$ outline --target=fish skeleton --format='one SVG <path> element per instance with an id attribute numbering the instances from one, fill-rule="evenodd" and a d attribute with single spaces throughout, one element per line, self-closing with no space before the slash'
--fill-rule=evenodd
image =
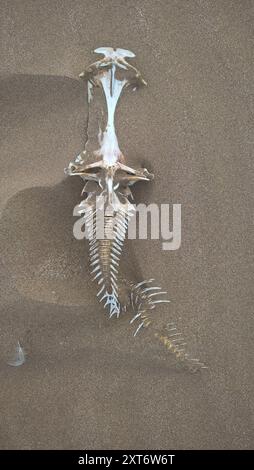
<path id="1" fill-rule="evenodd" d="M 133 168 L 128 166 L 124 155 L 119 146 L 115 126 L 115 112 L 117 104 L 121 95 L 127 87 L 134 90 L 147 84 L 138 70 L 126 60 L 135 57 L 134 53 L 125 49 L 106 47 L 99 47 L 94 52 L 104 56 L 90 65 L 80 76 L 87 84 L 88 101 L 89 111 L 94 99 L 94 93 L 100 91 L 106 104 L 107 110 L 107 117 L 102 130 L 100 127 L 97 142 L 91 152 L 88 148 L 88 138 L 85 148 L 69 165 L 64 172 L 70 176 L 80 176 L 85 183 L 82 193 L 85 197 L 78 206 L 78 214 L 83 217 L 89 242 L 89 253 L 91 273 L 92 278 L 98 285 L 97 297 L 107 311 L 110 317 L 119 317 L 122 312 L 131 312 L 130 324 L 136 326 L 134 336 L 153 322 L 153 310 L 161 304 L 169 302 L 161 288 L 153 285 L 153 278 L 136 283 L 120 277 L 119 271 L 120 259 L 130 220 L 135 212 L 131 187 L 140 181 L 150 182 L 154 176 L 145 168 Z M 206 367 L 201 361 L 191 358 L 185 349 L 184 339 L 173 324 L 162 332 L 156 330 L 154 335 L 174 356 L 177 361 L 192 371 L 196 371 Z M 123 285 L 127 291 L 127 295 L 125 299 L 120 298 Z"/>

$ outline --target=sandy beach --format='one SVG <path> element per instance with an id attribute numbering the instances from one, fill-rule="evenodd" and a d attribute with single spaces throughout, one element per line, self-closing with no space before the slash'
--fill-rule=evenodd
<path id="1" fill-rule="evenodd" d="M 1 106 L 0 263 L 0 377 L 0 449 L 253 449 L 253 267 L 251 225 L 253 206 L 251 178 L 253 163 L 253 64 L 252 56 L 253 1 L 214 0 L 126 0 L 54 0 L 1 0 L 0 97 Z M 162 312 L 169 321 L 175 321 L 187 339 L 190 351 L 210 367 L 197 375 L 177 370 L 169 354 L 158 348 L 147 330 L 134 339 L 126 317 L 109 320 L 96 299 L 96 288 L 90 280 L 86 241 L 78 241 L 73 236 L 73 208 L 81 199 L 82 181 L 79 177 L 67 178 L 63 170 L 84 147 L 87 116 L 86 88 L 77 75 L 97 58 L 91 51 L 105 45 L 130 49 L 137 55 L 132 62 L 142 73 L 149 86 L 137 92 L 124 94 L 117 111 L 117 130 L 121 147 L 130 165 L 146 167 L 155 174 L 154 182 L 138 184 L 133 191 L 136 202 L 182 204 L 182 244 L 178 251 L 162 251 L 161 240 L 127 240 L 122 261 L 123 274 L 136 281 L 153 277 L 169 294 L 171 302 Z M 13 368 L 6 363 L 18 340 L 23 344 L 27 354 L 25 364 Z"/>

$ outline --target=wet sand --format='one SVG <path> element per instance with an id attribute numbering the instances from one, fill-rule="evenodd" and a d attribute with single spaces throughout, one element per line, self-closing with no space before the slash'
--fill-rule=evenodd
<path id="1" fill-rule="evenodd" d="M 250 222 L 253 206 L 250 179 L 252 142 L 251 99 L 253 92 L 251 45 L 253 2 L 249 1 L 86 1 L 14 1 L 1 1 L 1 132 L 0 239 L 1 243 L 0 280 L 1 308 L 0 326 L 1 380 L 0 403 L 0 449 L 112 449 L 116 448 L 149 449 L 253 449 L 253 295 Z M 182 203 L 182 245 L 179 251 L 161 251 L 161 240 L 128 241 L 123 262 L 124 274 L 136 280 L 152 277 L 170 293 L 171 305 L 164 312 L 168 319 L 176 322 L 187 338 L 190 350 L 209 365 L 209 370 L 195 375 L 177 371 L 170 357 L 159 350 L 147 332 L 134 339 L 127 318 L 109 321 L 95 298 L 95 287 L 88 277 L 87 244 L 72 237 L 73 207 L 80 199 L 82 183 L 79 178 L 65 178 L 62 170 L 84 146 L 87 111 L 84 84 L 76 77 L 95 57 L 91 51 L 102 44 L 133 49 L 137 57 L 133 60 L 148 81 L 148 87 L 135 94 L 126 94 L 120 103 L 117 115 L 117 127 L 120 145 L 130 165 L 144 165 L 155 174 L 154 182 L 137 186 L 134 191 L 136 202 Z M 8 355 L 19 339 L 27 351 L 26 364 L 16 368 L 7 365 Z"/>

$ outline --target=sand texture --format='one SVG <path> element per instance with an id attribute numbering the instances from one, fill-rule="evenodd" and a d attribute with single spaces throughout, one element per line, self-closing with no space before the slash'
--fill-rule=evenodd
<path id="1" fill-rule="evenodd" d="M 1 311 L 0 316 L 0 449 L 112 449 L 116 448 L 149 449 L 253 449 L 253 265 L 251 261 L 251 223 L 253 208 L 250 173 L 253 166 L 253 1 L 249 0 L 140 0 L 21 0 L 0 0 L 1 65 L 0 88 L 1 101 L 0 268 Z M 122 262 L 124 274 L 135 280 L 152 277 L 168 291 L 172 303 L 163 311 L 169 320 L 175 320 L 187 339 L 191 350 L 209 366 L 209 370 L 195 375 L 177 371 L 169 356 L 159 350 L 147 332 L 134 339 L 127 318 L 109 320 L 95 299 L 96 287 L 89 281 L 87 243 L 74 240 L 72 208 L 80 201 L 82 182 L 78 177 L 66 178 L 62 170 L 84 147 L 87 112 L 85 84 L 76 77 L 95 57 L 91 50 L 105 44 L 129 49 L 137 53 L 133 63 L 141 70 L 149 86 L 136 94 L 126 93 L 120 103 L 116 118 L 120 146 L 131 166 L 144 165 L 155 174 L 154 182 L 138 184 L 133 193 L 137 202 L 182 203 L 182 247 L 177 251 L 162 251 L 160 240 L 128 240 Z M 25 364 L 17 368 L 7 365 L 8 356 L 20 339 L 28 353 Z"/>

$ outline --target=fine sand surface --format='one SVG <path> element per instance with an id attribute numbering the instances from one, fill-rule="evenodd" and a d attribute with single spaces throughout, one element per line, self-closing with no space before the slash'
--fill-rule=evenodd
<path id="1" fill-rule="evenodd" d="M 182 0 L 136 1 L 40 0 L 0 0 L 1 33 L 1 152 L 0 288 L 1 300 L 0 333 L 0 449 L 106 449 L 121 448 L 144 449 L 248 449 L 253 447 L 253 285 L 251 255 L 251 220 L 253 207 L 251 187 L 253 136 L 251 108 L 253 95 L 252 36 L 254 3 L 250 0 Z M 166 319 L 175 321 L 187 338 L 190 350 L 208 365 L 209 369 L 195 375 L 176 370 L 170 356 L 158 349 L 147 330 L 134 339 L 127 318 L 109 320 L 95 298 L 95 287 L 88 276 L 87 243 L 75 240 L 72 234 L 74 204 L 80 201 L 82 179 L 65 177 L 62 170 L 84 146 L 87 109 L 84 83 L 76 77 L 95 57 L 91 50 L 102 45 L 129 48 L 137 54 L 133 62 L 141 71 L 149 86 L 135 94 L 127 93 L 121 100 L 117 114 L 117 127 L 120 145 L 130 165 L 144 165 L 156 175 L 153 183 L 137 185 L 134 191 L 136 202 L 182 203 L 182 247 L 177 251 L 162 251 L 160 240 L 128 241 L 122 263 L 124 275 L 137 280 L 152 277 L 168 291 L 172 303 L 162 312 Z M 8 357 L 19 339 L 27 353 L 26 364 L 17 368 L 7 365 Z"/>

